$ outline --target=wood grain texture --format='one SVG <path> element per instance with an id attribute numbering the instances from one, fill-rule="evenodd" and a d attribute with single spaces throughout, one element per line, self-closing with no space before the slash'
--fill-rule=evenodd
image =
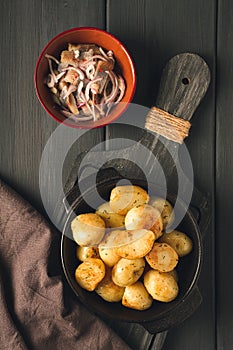
<path id="1" fill-rule="evenodd" d="M 93 26 L 105 28 L 120 39 L 129 50 L 134 60 L 137 73 L 137 88 L 133 102 L 150 108 L 155 103 L 162 71 L 167 61 L 177 54 L 184 52 L 193 52 L 204 58 L 211 70 L 211 83 L 207 94 L 192 118 L 192 125 L 190 135 L 185 141 L 192 160 L 195 178 L 195 185 L 204 193 L 209 192 L 212 203 L 212 220 L 204 241 L 205 256 L 201 276 L 198 284 L 203 298 L 203 303 L 194 315 L 180 325 L 169 331 L 162 350 L 198 349 L 203 350 L 227 350 L 233 348 L 232 318 L 230 302 L 233 291 L 233 284 L 229 282 L 229 276 L 232 276 L 231 247 L 233 243 L 231 234 L 232 180 L 232 133 L 233 127 L 231 113 L 233 108 L 232 101 L 232 38 L 233 6 L 231 0 L 198 0 L 194 1 L 180 0 L 74 0 L 23 0 L 2 1 L 0 15 L 0 43 L 1 47 L 0 66 L 1 98 L 0 159 L 0 176 L 34 205 L 39 210 L 44 213 L 39 190 L 39 165 L 44 146 L 58 124 L 47 115 L 40 105 L 34 92 L 33 75 L 35 65 L 39 54 L 47 42 L 55 35 L 63 30 L 78 26 Z M 129 125 L 114 125 L 103 129 L 94 130 L 88 137 L 83 136 L 70 150 L 63 169 L 65 180 L 69 174 L 70 166 L 78 154 L 106 139 L 106 151 L 113 145 L 111 138 L 119 137 L 139 140 L 145 136 L 144 131 Z M 140 348 L 157 350 L 156 340 L 140 326 L 117 324 L 111 325 L 135 350 Z M 216 212 L 214 211 L 215 191 L 215 175 L 216 177 Z M 217 63 L 217 85 L 214 77 Z M 217 316 L 215 321 L 215 297 Z M 215 99 L 215 90 L 217 86 L 217 99 Z M 145 143 L 152 141 L 149 136 Z M 215 102 L 217 111 L 215 121 Z M 58 152 L 61 145 L 58 141 Z M 214 257 L 216 247 L 216 263 Z"/>
<path id="2" fill-rule="evenodd" d="M 36 97 L 34 89 L 33 76 L 36 61 L 42 49 L 51 38 L 63 30 L 82 25 L 105 27 L 105 1 L 94 2 L 94 0 L 82 1 L 39 1 L 33 0 L 15 1 L 11 0 L 8 2 L 4 2 L 1 7 L 1 19 L 0 23 L 1 33 L 0 37 L 1 53 L 1 69 L 0 73 L 1 87 L 1 124 L 5 127 L 0 127 L 1 163 L 0 175 L 3 179 L 22 194 L 38 209 L 43 212 L 43 207 L 40 199 L 39 184 L 39 167 L 41 155 L 44 147 L 53 131 L 59 124 L 48 116 L 41 106 Z M 104 133 L 99 130 L 92 133 L 92 138 L 85 139 L 78 145 L 81 151 L 102 140 Z"/>
<path id="3" fill-rule="evenodd" d="M 207 92 L 211 78 L 209 69 L 206 63 L 199 55 L 191 53 L 180 53 L 171 58 L 164 68 L 162 74 L 158 94 L 155 105 L 160 108 L 176 116 L 186 120 L 190 120 L 195 112 L 201 101 Z"/>
<path id="4" fill-rule="evenodd" d="M 232 173 L 233 169 L 233 145 L 232 141 L 233 123 L 232 113 L 233 107 L 232 91 L 233 69 L 233 58 L 232 41 L 233 29 L 228 24 L 233 22 L 233 9 L 231 1 L 224 0 L 220 0 L 218 8 L 218 37 L 217 58 L 218 62 L 217 71 L 217 79 L 218 83 L 217 88 L 216 139 L 216 278 L 217 286 L 216 295 L 217 317 L 217 348 L 221 350 L 233 348 L 233 338 L 232 325 L 233 323 L 231 298 L 233 293 L 233 287 L 232 278 L 233 274 L 232 255 L 233 238 L 232 233 L 232 216 L 233 194 L 233 177 Z"/>
<path id="5" fill-rule="evenodd" d="M 37 58 L 46 44 L 52 37 L 66 29 L 78 26 L 91 26 L 105 29 L 105 1 L 101 0 L 73 1 L 35 1 L 24 0 L 23 2 L 11 0 L 2 4 L 0 16 L 1 21 L 0 25 L 1 31 L 0 42 L 2 51 L 0 78 L 2 83 L 1 88 L 1 99 L 2 105 L 1 121 L 4 126 L 0 129 L 1 163 L 0 176 L 27 199 L 40 211 L 46 215 L 41 201 L 39 187 L 39 169 L 41 156 L 47 141 L 58 126 L 57 122 L 47 115 L 36 98 L 33 82 L 33 74 Z M 65 162 L 63 172 L 64 180 L 68 175 L 72 164 L 77 154 L 82 152 L 103 141 L 105 133 L 103 129 L 97 129 L 82 137 L 78 141 L 70 150 Z M 148 334 L 141 326 L 128 325 L 121 326 L 119 322 L 115 327 L 120 335 L 127 341 L 130 346 L 136 345 L 135 338 L 139 344 L 140 340 L 143 347 L 149 346 L 153 336 Z M 49 189 L 49 181 L 57 174 L 45 172 L 44 177 L 44 182 L 48 187 L 48 202 L 54 205 L 53 194 Z M 57 164 L 54 164 L 53 153 L 48 161 L 55 166 L 59 166 L 59 149 L 67 141 L 63 138 L 60 142 L 56 139 Z M 77 131 L 77 138 L 80 136 Z M 136 332 L 137 336 L 133 336 Z"/>
<path id="6" fill-rule="evenodd" d="M 108 29 L 124 43 L 134 58 L 137 74 L 137 88 L 133 102 L 149 107 L 153 106 L 158 91 L 160 78 L 163 67 L 170 58 L 178 53 L 187 52 L 197 53 L 204 58 L 210 68 L 212 74 L 215 70 L 215 50 L 216 46 L 215 27 L 216 1 L 202 1 L 188 2 L 184 0 L 174 1 L 170 0 L 160 1 L 144 0 L 122 1 L 124 0 L 114 1 L 108 0 Z M 197 349 L 215 349 L 215 321 L 214 298 L 214 276 L 208 273 L 213 269 L 214 257 L 214 224 L 213 219 L 204 243 L 205 258 L 199 284 L 203 298 L 203 303 L 194 315 L 178 327 L 169 331 L 164 346 L 164 350 Z M 202 103 L 193 116 L 191 132 L 186 142 L 193 164 L 195 180 L 195 185 L 204 192 L 210 192 L 213 201 L 214 177 L 214 140 L 215 130 L 214 121 L 215 103 L 214 98 L 215 80 L 213 75 L 212 80 L 208 93 Z M 118 129 L 115 125 L 108 128 L 108 135 L 110 139 L 119 136 L 126 137 L 131 133 L 136 138 L 140 139 L 142 135 L 130 127 Z M 207 275 L 209 280 L 206 284 Z"/>

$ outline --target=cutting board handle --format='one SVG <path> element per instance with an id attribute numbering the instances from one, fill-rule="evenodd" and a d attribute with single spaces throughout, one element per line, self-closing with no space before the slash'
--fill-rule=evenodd
<path id="1" fill-rule="evenodd" d="M 204 96 L 208 88 L 210 81 L 210 72 L 207 64 L 201 57 L 196 54 L 190 53 L 183 53 L 175 56 L 168 62 L 163 71 L 160 84 L 158 95 L 155 106 L 151 108 L 146 118 L 145 128 L 155 133 L 164 137 L 169 140 L 174 141 L 181 144 L 185 138 L 189 135 L 189 130 L 191 125 L 189 121 L 193 115 L 200 102 Z"/>
<path id="2" fill-rule="evenodd" d="M 162 73 L 158 95 L 157 94 L 156 107 L 157 107 L 171 114 L 186 120 L 190 120 L 207 90 L 210 82 L 210 71 L 208 66 L 204 60 L 199 55 L 192 53 L 181 53 L 170 59 L 166 65 Z"/>
<path id="3" fill-rule="evenodd" d="M 191 124 L 189 122 L 207 90 L 210 83 L 210 71 L 208 66 L 204 60 L 199 55 L 191 53 L 183 53 L 175 56 L 167 63 L 162 73 L 159 90 L 156 102 L 156 105 L 151 108 L 146 118 L 145 127 L 148 130 L 156 134 L 165 137 L 165 139 L 181 144 L 185 138 L 189 135 L 189 131 Z"/>

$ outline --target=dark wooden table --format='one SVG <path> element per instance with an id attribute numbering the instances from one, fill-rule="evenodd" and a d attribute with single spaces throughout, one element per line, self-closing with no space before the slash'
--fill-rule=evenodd
<path id="1" fill-rule="evenodd" d="M 212 79 L 210 87 L 206 96 L 192 119 L 192 127 L 190 136 L 186 142 L 193 164 L 195 184 L 203 193 L 210 193 L 212 208 L 211 222 L 204 243 L 204 261 L 199 286 L 203 299 L 201 306 L 189 319 L 169 331 L 162 349 L 169 350 L 187 349 L 192 350 L 229 350 L 233 348 L 233 319 L 232 314 L 233 276 L 232 251 L 233 240 L 231 220 L 233 161 L 232 153 L 233 109 L 232 83 L 233 79 L 233 26 L 233 3 L 229 0 L 198 0 L 194 1 L 180 0 L 62 0 L 10 0 L 1 2 L 1 32 L 0 36 L 1 56 L 0 74 L 1 92 L 1 126 L 0 130 L 1 156 L 0 177 L 26 198 L 41 212 L 45 214 L 39 191 L 39 168 L 42 152 L 48 139 L 58 125 L 55 121 L 46 114 L 36 98 L 33 81 L 33 73 L 38 55 L 47 42 L 55 35 L 69 28 L 81 26 L 91 26 L 105 29 L 119 38 L 127 47 L 135 62 L 137 73 L 137 89 L 133 102 L 150 107 L 155 100 L 162 68 L 171 57 L 182 52 L 194 52 L 203 57 L 210 67 Z M 134 349 L 156 349 L 154 337 L 148 333 L 140 326 L 129 329 L 123 326 L 116 329 L 122 337 Z M 74 153 L 81 152 L 107 139 L 124 135 L 124 130 L 115 126 L 110 126 L 92 131 L 91 137 L 82 139 Z M 129 127 L 127 134 L 131 132 Z"/>

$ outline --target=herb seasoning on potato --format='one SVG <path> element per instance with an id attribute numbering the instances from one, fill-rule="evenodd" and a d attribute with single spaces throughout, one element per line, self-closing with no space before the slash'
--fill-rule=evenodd
<path id="1" fill-rule="evenodd" d="M 78 284 L 89 292 L 95 291 L 105 302 L 121 302 L 124 307 L 131 308 L 140 311 L 150 308 L 154 300 L 167 303 L 175 299 L 179 292 L 179 277 L 176 268 L 183 256 L 189 254 L 193 248 L 192 240 L 184 233 L 176 230 L 169 233 L 163 231 L 174 218 L 173 208 L 170 203 L 159 197 L 154 197 L 150 199 L 148 193 L 142 188 L 138 186 L 116 186 L 111 192 L 109 200 L 98 207 L 95 213 L 80 214 L 71 222 L 71 229 L 77 245 L 76 256 L 82 263 L 76 268 L 75 277 Z"/>
<path id="2" fill-rule="evenodd" d="M 192 247 L 193 245 L 191 240 L 185 233 L 175 230 L 173 231 L 168 233 L 164 233 L 160 240 L 160 242 L 163 242 L 169 244 L 177 253 L 179 257 L 180 257 L 184 256 L 188 254 L 192 251 Z"/>

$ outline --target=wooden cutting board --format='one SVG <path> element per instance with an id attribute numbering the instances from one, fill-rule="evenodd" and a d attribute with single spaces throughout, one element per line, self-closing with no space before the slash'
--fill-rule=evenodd
<path id="1" fill-rule="evenodd" d="M 112 149 L 97 151 L 92 151 L 88 150 L 78 155 L 73 165 L 71 165 L 70 174 L 63 189 L 66 194 L 66 199 L 63 198 L 64 208 L 59 201 L 54 212 L 54 219 L 58 222 L 61 227 L 66 218 L 70 208 L 75 201 L 75 196 L 77 192 L 73 190 L 78 184 L 79 180 L 86 180 L 90 174 L 100 173 L 100 176 L 105 176 L 104 170 L 110 168 L 119 173 L 123 178 L 140 178 L 144 176 L 143 172 L 134 163 L 137 159 L 142 145 L 149 151 L 145 162 L 143 171 L 149 177 L 155 171 L 153 163 L 156 157 L 163 170 L 166 175 L 169 191 L 174 193 L 176 191 L 177 181 L 175 181 L 177 164 L 179 160 L 179 149 L 182 147 L 178 143 L 164 138 L 153 132 L 149 131 L 145 128 L 145 124 L 147 113 L 143 114 L 141 113 L 146 110 L 138 107 L 137 111 L 140 121 L 136 127 L 141 129 L 141 139 L 130 146 L 122 149 Z M 158 96 L 155 103 L 155 106 L 169 113 L 185 120 L 190 121 L 196 109 L 207 91 L 210 81 L 210 74 L 208 66 L 200 56 L 190 53 L 183 53 L 174 57 L 168 62 L 163 71 Z M 210 213 L 208 198 L 194 188 L 191 203 L 191 207 L 196 209 L 196 217 L 200 222 L 200 228 L 203 236 L 208 225 Z M 137 344 L 139 350 L 147 348 L 147 343 L 151 341 L 151 336 L 148 332 L 144 331 L 140 325 L 134 324 L 123 324 L 113 321 L 111 325 L 116 331 L 121 328 L 121 335 L 123 327 L 126 338 L 130 334 L 138 334 Z M 161 349 L 166 336 L 166 332 L 156 334 L 155 339 L 156 349 Z M 134 112 L 130 105 L 129 109 L 121 119 L 122 121 L 121 126 L 123 129 L 125 124 L 131 124 L 132 128 L 136 126 L 128 122 L 128 116 Z M 190 189 L 191 184 L 188 177 L 183 184 L 183 188 L 184 192 Z M 200 295 L 197 295 L 197 304 L 200 303 Z M 103 171 L 99 172 L 100 167 Z"/>

